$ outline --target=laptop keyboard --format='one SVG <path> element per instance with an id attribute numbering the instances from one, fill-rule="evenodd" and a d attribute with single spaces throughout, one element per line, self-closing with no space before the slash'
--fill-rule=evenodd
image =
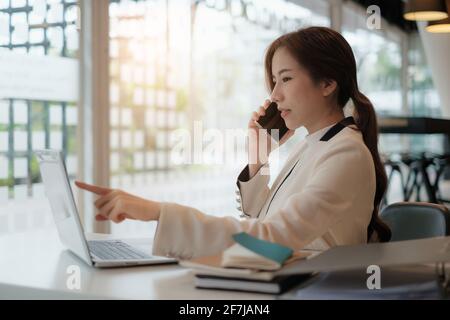
<path id="1" fill-rule="evenodd" d="M 94 256 L 103 260 L 126 260 L 147 259 L 151 258 L 151 256 L 143 252 L 136 249 L 124 242 L 119 240 L 104 240 L 100 241 L 88 241 L 88 246 L 91 252 Z"/>

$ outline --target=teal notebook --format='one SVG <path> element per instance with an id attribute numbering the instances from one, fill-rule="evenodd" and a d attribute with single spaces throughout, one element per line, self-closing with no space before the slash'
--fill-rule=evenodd
<path id="1" fill-rule="evenodd" d="M 237 243 L 224 251 L 222 258 L 222 266 L 227 267 L 238 267 L 265 270 L 274 270 L 278 269 L 293 255 L 293 251 L 291 248 L 275 243 L 256 238 L 244 232 L 233 235 L 233 239 Z"/>

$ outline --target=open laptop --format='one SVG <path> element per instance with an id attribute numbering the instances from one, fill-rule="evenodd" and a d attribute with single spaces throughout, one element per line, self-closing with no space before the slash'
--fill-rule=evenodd
<path id="1" fill-rule="evenodd" d="M 65 166 L 61 152 L 57 150 L 40 150 L 34 152 L 38 161 L 46 195 L 49 200 L 54 218 L 61 241 L 72 252 L 88 264 L 95 267 L 111 267 L 173 263 L 177 260 L 170 258 L 150 255 L 132 246 L 121 240 L 97 240 L 87 241 L 80 220 Z"/>

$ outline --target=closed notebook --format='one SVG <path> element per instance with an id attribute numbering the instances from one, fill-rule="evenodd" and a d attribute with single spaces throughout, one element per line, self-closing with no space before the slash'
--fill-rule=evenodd
<path id="1" fill-rule="evenodd" d="M 289 276 L 279 276 L 269 280 L 254 280 L 246 279 L 215 276 L 198 274 L 195 279 L 195 287 L 203 289 L 214 289 L 227 290 L 251 292 L 274 294 L 280 294 L 309 279 L 312 275 L 308 274 Z"/>

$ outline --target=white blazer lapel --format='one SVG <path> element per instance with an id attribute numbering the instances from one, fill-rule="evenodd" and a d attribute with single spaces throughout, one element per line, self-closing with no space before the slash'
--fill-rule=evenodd
<path id="1" fill-rule="evenodd" d="M 266 200 L 265 204 L 260 211 L 259 218 L 265 217 L 267 212 L 268 207 L 274 196 L 281 184 L 289 173 L 297 163 L 301 154 L 301 153 L 305 151 L 305 145 L 302 145 L 299 149 L 290 156 L 281 170 L 278 174 L 271 187 L 270 192 Z"/>

